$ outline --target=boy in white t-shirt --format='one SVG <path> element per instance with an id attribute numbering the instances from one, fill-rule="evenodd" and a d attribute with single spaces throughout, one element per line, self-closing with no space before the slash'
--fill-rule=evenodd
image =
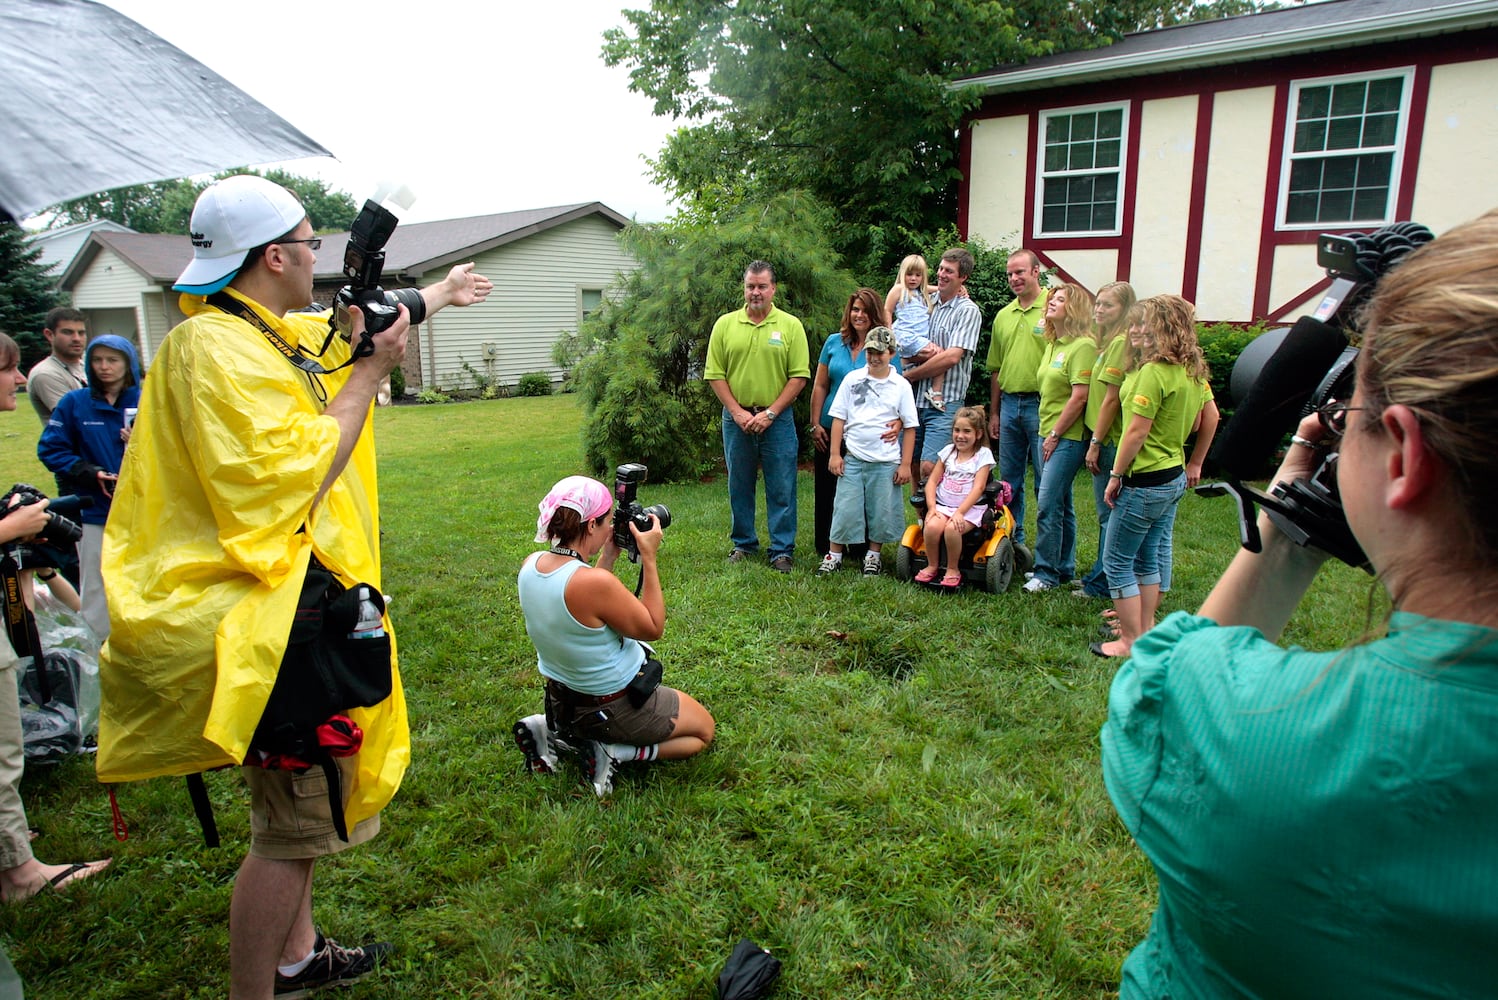
<path id="1" fill-rule="evenodd" d="M 865 577 L 880 573 L 882 543 L 899 541 L 905 526 L 901 485 L 908 483 L 916 427 L 919 422 L 912 389 L 907 380 L 890 366 L 897 341 L 889 327 L 871 328 L 865 340 L 866 365 L 845 376 L 828 410 L 833 419 L 828 467 L 839 479 L 835 496 L 828 552 L 818 570 L 820 576 L 835 572 L 840 566 L 845 546 L 867 541 L 870 548 L 862 566 Z M 897 435 L 888 438 L 893 423 L 900 427 Z M 841 455 L 845 440 L 848 454 Z"/>

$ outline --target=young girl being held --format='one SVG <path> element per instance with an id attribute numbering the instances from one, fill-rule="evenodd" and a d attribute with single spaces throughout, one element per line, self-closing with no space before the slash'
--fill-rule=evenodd
<path id="1" fill-rule="evenodd" d="M 981 499 L 996 459 L 987 445 L 987 417 L 983 406 L 968 406 L 958 410 L 953 420 L 951 444 L 943 448 L 925 486 L 928 513 L 923 527 L 927 564 L 914 578 L 919 583 L 936 583 L 939 570 L 941 547 L 945 545 L 948 561 L 939 586 L 953 590 L 961 585 L 962 575 L 958 564 L 963 536 L 981 523 L 983 514 Z"/>
<path id="2" fill-rule="evenodd" d="M 928 337 L 930 312 L 936 302 L 933 288 L 929 284 L 929 270 L 926 260 L 919 254 L 912 254 L 903 259 L 900 266 L 899 277 L 886 296 L 885 309 L 896 338 L 898 352 L 905 368 L 925 362 L 936 354 L 937 350 Z M 943 390 L 945 373 L 940 373 L 932 379 L 926 395 L 926 403 L 939 410 L 944 410 Z"/>

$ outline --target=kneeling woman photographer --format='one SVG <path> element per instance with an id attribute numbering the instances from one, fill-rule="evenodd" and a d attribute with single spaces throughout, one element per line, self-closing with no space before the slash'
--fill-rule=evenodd
<path id="1" fill-rule="evenodd" d="M 539 670 L 546 680 L 545 714 L 525 717 L 514 724 L 514 736 L 532 774 L 556 771 L 558 744 L 580 754 L 585 771 L 598 797 L 611 794 L 614 767 L 625 762 L 682 759 L 708 747 L 716 731 L 713 717 L 693 697 L 659 684 L 661 667 L 647 644 L 663 635 L 666 613 L 656 560 L 664 533 L 653 514 L 649 531 L 629 525 L 639 551 L 642 582 L 640 597 L 633 595 L 611 571 L 620 551 L 612 536 L 613 496 L 603 483 L 579 475 L 560 480 L 541 502 L 536 542 L 551 542 L 551 549 L 528 556 L 519 573 L 518 590 L 527 632 L 537 650 Z"/>
<path id="2" fill-rule="evenodd" d="M 1340 452 L 1335 472 L 1347 520 L 1393 605 L 1384 636 L 1321 654 L 1275 643 L 1326 556 L 1298 546 L 1261 516 L 1262 552 L 1239 551 L 1196 616 L 1177 612 L 1140 638 L 1113 682 L 1102 740 L 1104 773 L 1111 799 L 1159 876 L 1159 904 L 1146 939 L 1124 962 L 1121 997 L 1383 997 L 1491 995 L 1498 976 L 1498 839 L 1498 520 L 1498 211 L 1452 230 L 1410 256 L 1376 288 L 1365 314 L 1355 391 L 1301 422 L 1275 481 L 1307 479 L 1332 446 Z"/>

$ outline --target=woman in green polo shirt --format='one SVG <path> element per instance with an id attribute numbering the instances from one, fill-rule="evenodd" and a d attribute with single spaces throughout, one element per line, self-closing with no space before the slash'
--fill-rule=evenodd
<path id="1" fill-rule="evenodd" d="M 1124 657 L 1145 628 L 1143 608 L 1156 603 L 1160 578 L 1158 552 L 1160 539 L 1186 487 L 1184 445 L 1197 401 L 1195 383 L 1209 377 L 1197 339 L 1194 306 L 1177 295 L 1158 295 L 1140 302 L 1140 322 L 1130 325 L 1127 374 L 1121 389 L 1121 435 L 1104 499 L 1112 505 L 1104 553 L 1104 569 L 1117 614 L 1118 639 L 1090 645 L 1094 655 Z"/>

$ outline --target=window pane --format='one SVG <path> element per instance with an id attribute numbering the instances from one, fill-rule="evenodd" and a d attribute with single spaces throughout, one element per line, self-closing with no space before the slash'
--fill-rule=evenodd
<path id="1" fill-rule="evenodd" d="M 1362 147 L 1385 146 L 1394 145 L 1398 119 L 1396 114 L 1371 115 L 1365 119 L 1362 142 Z"/>
<path id="2" fill-rule="evenodd" d="M 1108 201 L 1095 204 L 1093 211 L 1091 229 L 1100 231 L 1116 229 L 1116 202 Z"/>
<path id="3" fill-rule="evenodd" d="M 1370 82 L 1368 87 L 1367 110 L 1371 113 L 1397 111 L 1401 105 L 1403 78 L 1395 77 Z"/>
<path id="4" fill-rule="evenodd" d="M 1322 193 L 1320 208 L 1316 221 L 1323 222 L 1347 221 L 1352 219 L 1352 192 L 1348 190 L 1327 190 Z"/>
<path id="5" fill-rule="evenodd" d="M 1115 168 L 1120 165 L 1121 141 L 1116 140 L 1098 142 L 1096 154 L 1096 167 L 1101 168 Z"/>
<path id="6" fill-rule="evenodd" d="M 1361 136 L 1361 118 L 1333 118 L 1329 123 L 1326 146 L 1327 150 L 1359 149 Z"/>
<path id="7" fill-rule="evenodd" d="M 1373 186 L 1387 186 L 1391 181 L 1393 154 L 1368 154 L 1358 158 L 1357 182 L 1360 187 Z"/>
<path id="8" fill-rule="evenodd" d="M 1047 172 L 1063 170 L 1067 169 L 1067 147 L 1063 145 L 1047 145 L 1045 152 L 1045 161 L 1044 168 Z"/>
<path id="9" fill-rule="evenodd" d="M 1091 221 L 1091 205 L 1085 204 L 1073 205 L 1068 208 L 1066 228 L 1067 232 L 1079 232 L 1089 230 Z"/>
<path id="10" fill-rule="evenodd" d="M 1096 114 L 1079 114 L 1072 117 L 1072 141 L 1089 141 L 1095 138 L 1096 132 Z"/>
<path id="11" fill-rule="evenodd" d="M 1298 153 L 1307 152 L 1320 152 L 1325 150 L 1327 126 L 1324 120 L 1297 123 L 1295 134 L 1293 151 Z"/>
<path id="12" fill-rule="evenodd" d="M 1313 193 L 1303 193 L 1301 194 L 1291 194 L 1287 200 L 1286 221 L 1292 223 L 1311 223 L 1317 221 L 1316 215 L 1318 199 L 1317 195 Z"/>
<path id="13" fill-rule="evenodd" d="M 1290 176 L 1290 192 L 1316 191 L 1321 185 L 1321 171 L 1323 160 L 1301 160 L 1292 162 Z"/>
<path id="14" fill-rule="evenodd" d="M 1095 178 L 1089 176 L 1072 178 L 1070 182 L 1068 201 L 1074 204 L 1090 202 L 1093 197 Z"/>
<path id="15" fill-rule="evenodd" d="M 1063 143 L 1069 141 L 1070 120 L 1069 116 L 1052 116 L 1047 119 L 1046 144 Z"/>
<path id="16" fill-rule="evenodd" d="M 1301 87 L 1297 104 L 1297 118 L 1325 117 L 1329 109 L 1330 101 L 1330 87 Z"/>
<path id="17" fill-rule="evenodd" d="M 1384 187 L 1359 190 L 1354 197 L 1352 220 L 1371 220 L 1382 221 L 1386 216 L 1388 197 L 1388 188 Z"/>
<path id="18" fill-rule="evenodd" d="M 1322 188 L 1352 188 L 1356 179 L 1358 157 L 1335 157 L 1323 161 Z"/>
<path id="19" fill-rule="evenodd" d="M 1095 179 L 1093 197 L 1098 201 L 1116 202 L 1118 198 L 1119 180 L 1116 174 L 1110 175 L 1098 175 Z"/>
<path id="20" fill-rule="evenodd" d="M 1071 170 L 1091 170 L 1094 166 L 1093 157 L 1094 147 L 1091 143 L 1073 143 L 1070 148 L 1069 166 Z"/>
<path id="21" fill-rule="evenodd" d="M 1064 180 L 1051 179 L 1044 182 L 1043 205 L 1048 209 L 1054 206 L 1064 205 L 1066 201 L 1066 184 Z"/>
<path id="22" fill-rule="evenodd" d="M 1362 115 L 1364 109 L 1367 86 L 1365 82 L 1339 84 L 1332 88 L 1331 111 L 1332 116 Z"/>
<path id="23" fill-rule="evenodd" d="M 1099 139 L 1121 139 L 1123 111 L 1119 110 L 1099 112 L 1097 123 L 1097 135 Z"/>

